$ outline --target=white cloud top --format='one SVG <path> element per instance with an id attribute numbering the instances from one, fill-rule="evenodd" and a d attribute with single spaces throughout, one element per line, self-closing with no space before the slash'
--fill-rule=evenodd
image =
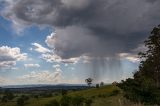
<path id="1" fill-rule="evenodd" d="M 0 48 L 0 68 L 10 68 L 15 65 L 16 65 L 17 60 L 18 61 L 22 61 L 27 59 L 27 54 L 25 53 L 21 53 L 20 48 L 17 47 L 13 48 L 7 46 L 3 46 L 1 47 Z"/>
<path id="2" fill-rule="evenodd" d="M 37 43 L 33 43 L 31 44 L 35 47 L 34 50 L 40 53 L 44 53 L 51 52 L 50 50 Z"/>

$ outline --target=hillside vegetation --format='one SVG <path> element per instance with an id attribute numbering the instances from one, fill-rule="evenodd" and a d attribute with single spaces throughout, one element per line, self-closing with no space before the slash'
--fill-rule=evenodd
<path id="1" fill-rule="evenodd" d="M 127 100 L 123 97 L 123 93 L 121 89 L 120 89 L 116 86 L 112 85 L 108 85 L 98 88 L 92 88 L 84 90 L 76 91 L 69 91 L 65 96 L 74 98 L 75 97 L 79 97 L 87 99 L 92 100 L 91 106 L 143 106 L 141 105 L 133 104 L 133 103 Z M 29 99 L 25 101 L 24 106 L 55 106 L 47 104 L 54 100 L 58 101 L 59 103 L 61 100 L 61 98 L 65 95 L 58 94 L 60 95 L 49 97 L 41 97 L 37 98 L 29 97 Z M 0 102 L 0 106 L 17 106 L 17 98 L 19 97 L 15 97 L 13 100 L 6 102 Z M 84 105 L 86 104 L 81 104 Z M 90 105 L 85 105 L 88 106 Z M 20 96 L 19 94 L 18 96 Z"/>

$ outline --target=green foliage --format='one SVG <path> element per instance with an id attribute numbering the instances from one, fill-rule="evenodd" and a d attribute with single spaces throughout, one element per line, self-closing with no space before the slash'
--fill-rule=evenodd
<path id="1" fill-rule="evenodd" d="M 103 94 L 99 94 L 98 97 L 101 98 L 105 98 L 107 96 Z"/>
<path id="2" fill-rule="evenodd" d="M 91 99 L 85 99 L 85 106 L 91 106 L 91 105 L 93 102 L 93 100 Z"/>
<path id="3" fill-rule="evenodd" d="M 34 98 L 38 99 L 39 97 L 39 95 L 33 95 Z"/>
<path id="4" fill-rule="evenodd" d="M 53 96 L 51 92 L 44 92 L 39 95 L 42 97 L 52 97 Z M 36 97 L 37 99 L 38 94 Z"/>
<path id="5" fill-rule="evenodd" d="M 25 102 L 30 99 L 29 98 L 29 97 L 25 95 L 20 95 L 22 96 L 18 98 L 17 101 L 17 106 L 24 106 Z"/>
<path id="6" fill-rule="evenodd" d="M 85 99 L 84 98 L 80 96 L 75 96 L 77 97 L 72 97 L 72 105 L 75 106 L 83 106 L 83 103 Z"/>
<path id="7" fill-rule="evenodd" d="M 12 100 L 14 97 L 13 93 L 11 91 L 7 90 L 6 89 L 5 94 L 8 100 Z"/>
<path id="8" fill-rule="evenodd" d="M 87 78 L 89 79 L 85 79 L 85 81 L 88 85 L 90 87 L 92 83 L 93 79 L 91 78 Z"/>
<path id="9" fill-rule="evenodd" d="M 47 104 L 44 106 L 60 106 L 59 102 L 55 99 L 54 99 Z"/>
<path id="10" fill-rule="evenodd" d="M 61 93 L 63 96 L 66 95 L 67 95 L 67 90 L 63 90 L 62 88 Z"/>
<path id="11" fill-rule="evenodd" d="M 117 89 L 113 90 L 110 94 L 110 96 L 115 96 L 119 94 L 121 92 Z"/>
<path id="12" fill-rule="evenodd" d="M 100 87 L 99 84 L 96 84 L 96 88 L 99 88 Z"/>
<path id="13" fill-rule="evenodd" d="M 149 37 L 145 42 L 145 46 L 147 47 L 147 51 L 139 53 L 141 60 L 140 64 L 139 69 L 140 70 L 135 73 L 134 74 L 134 78 L 132 79 L 130 78 L 125 81 L 122 81 L 122 83 L 118 85 L 118 86 L 124 90 L 125 94 L 124 96 L 129 99 L 135 102 L 140 102 L 146 104 L 160 104 L 160 92 L 159 94 L 160 86 L 160 26 L 157 26 L 159 27 L 155 27 L 151 32 L 151 34 Z"/>
<path id="14" fill-rule="evenodd" d="M 71 97 L 67 96 L 62 96 L 61 100 L 60 101 L 61 106 L 70 106 L 71 104 Z"/>
<path id="15" fill-rule="evenodd" d="M 14 99 L 15 96 L 14 95 L 11 91 L 7 90 L 6 91 L 5 89 L 4 94 L 1 100 L 2 102 L 6 102 L 10 100 Z"/>
<path id="16" fill-rule="evenodd" d="M 20 97 L 20 98 L 17 99 L 17 106 L 24 106 L 24 99 Z"/>
<path id="17" fill-rule="evenodd" d="M 72 91 L 68 92 L 67 96 L 70 98 L 70 102 L 69 106 L 75 106 L 72 104 L 73 98 L 74 98 L 78 96 L 84 98 L 83 105 L 83 106 L 135 106 L 135 104 L 134 103 L 130 101 L 125 99 L 122 94 L 123 92 L 117 86 L 109 85 L 105 85 L 104 87 L 100 87 L 99 89 L 92 88 L 83 90 Z M 15 96 L 16 94 L 16 98 L 11 101 L 5 102 L 1 102 L 0 100 L 0 106 L 17 106 L 17 99 L 18 99 L 23 95 L 25 95 L 29 97 L 29 100 L 24 100 L 24 106 L 44 106 L 51 103 L 52 100 L 55 99 L 59 102 L 60 106 L 61 106 L 61 100 L 62 96 L 60 94 L 61 90 L 57 91 L 59 95 L 58 96 L 48 97 L 42 97 L 41 98 L 39 90 L 38 92 L 27 92 L 27 94 L 25 93 L 14 93 Z M 111 92 L 116 89 L 120 90 L 120 93 L 116 96 L 110 96 Z M 33 95 L 38 95 L 39 97 L 38 99 L 34 98 Z M 87 102 L 88 101 L 92 101 L 91 104 Z M 158 96 L 158 91 L 156 91 L 155 92 Z M 1 97 L 4 95 L 0 95 Z M 157 97 L 157 101 L 159 100 Z M 119 103 L 121 102 L 121 105 Z M 151 106 L 153 105 L 148 105 Z M 120 102 L 119 101 L 120 98 Z M 53 104 L 52 106 L 54 106 Z"/>
<path id="18" fill-rule="evenodd" d="M 3 96 L 1 99 L 2 102 L 7 102 L 8 101 L 7 96 Z"/>
<path id="19" fill-rule="evenodd" d="M 100 85 L 101 87 L 104 86 L 104 82 L 101 82 Z"/>
<path id="20" fill-rule="evenodd" d="M 29 96 L 23 95 L 20 97 L 23 98 L 25 100 L 29 100 Z"/>
<path id="21" fill-rule="evenodd" d="M 91 106 L 92 102 L 93 102 L 92 99 L 87 99 L 81 96 L 62 96 L 61 100 L 60 101 L 60 105 L 63 106 L 84 106 L 85 103 L 85 106 Z M 48 105 L 47 104 L 47 106 L 48 106 Z"/>

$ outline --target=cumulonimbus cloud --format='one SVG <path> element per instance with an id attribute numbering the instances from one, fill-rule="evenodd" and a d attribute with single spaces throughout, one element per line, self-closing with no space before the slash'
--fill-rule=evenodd
<path id="1" fill-rule="evenodd" d="M 12 0 L 5 0 L 5 8 L 0 12 L 4 17 L 12 21 L 16 28 L 23 28 L 29 26 L 33 24 L 38 25 L 46 25 L 52 26 L 55 30 L 56 35 L 47 37 L 46 41 L 49 46 L 54 48 L 57 55 L 65 59 L 77 57 L 84 55 L 92 56 L 97 57 L 97 56 L 101 57 L 114 56 L 121 53 L 131 53 L 133 49 L 137 48 L 140 43 L 148 36 L 147 34 L 150 29 L 154 26 L 160 23 L 160 15 L 159 13 L 160 9 L 159 4 L 160 6 L 160 1 L 156 0 L 150 1 L 152 0 L 76 0 L 76 2 L 73 0 Z"/>

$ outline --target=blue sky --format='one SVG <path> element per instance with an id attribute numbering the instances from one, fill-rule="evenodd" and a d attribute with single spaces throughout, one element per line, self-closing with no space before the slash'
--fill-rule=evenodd
<path id="1" fill-rule="evenodd" d="M 61 65 L 57 68 L 60 68 L 61 72 L 59 73 L 61 73 L 60 78 L 58 81 L 54 81 L 54 74 L 53 77 L 53 81 L 44 78 L 44 82 L 43 80 L 42 83 L 57 84 L 58 83 L 85 83 L 82 81 L 86 78 L 90 77 L 90 72 L 86 72 L 91 69 L 84 64 L 86 63 L 76 62 L 78 63 L 64 63 L 48 62 L 45 60 L 41 58 L 41 53 L 35 51 L 33 46 L 32 43 L 37 43 L 41 45 L 45 48 L 49 49 L 46 43 L 45 44 L 46 37 L 52 33 L 52 28 L 48 27 L 41 29 L 39 27 L 35 26 L 31 26 L 31 27 L 24 30 L 23 32 L 19 33 L 15 32 L 15 31 L 12 27 L 12 22 L 6 19 L 4 19 L 1 15 L 0 20 L 0 24 L 1 28 L 0 33 L 0 46 L 6 46 L 12 48 L 18 47 L 21 51 L 21 53 L 27 53 L 27 59 L 22 61 L 17 61 L 16 64 L 8 68 L 1 68 L 0 74 L 0 78 L 3 79 L 1 82 L 2 85 L 9 84 L 37 84 L 41 83 L 42 82 L 35 81 L 34 80 L 37 78 L 33 78 L 33 81 L 32 80 L 26 81 L 27 78 L 21 78 L 28 75 L 28 79 L 32 72 L 39 73 L 41 77 L 42 72 L 47 71 L 48 71 L 49 75 L 51 72 L 52 74 L 56 72 L 56 68 L 55 69 L 54 65 Z M 137 63 L 126 60 L 123 60 L 122 63 L 123 71 L 121 72 L 125 73 L 121 76 L 123 80 L 123 76 L 126 78 L 132 76 L 132 71 L 133 71 L 138 68 L 137 67 Z M 102 81 L 106 79 L 106 83 L 113 81 L 115 79 L 108 79 L 102 78 Z M 32 64 L 33 66 L 27 67 L 27 65 L 25 68 L 25 64 Z M 38 66 L 34 66 L 36 64 L 40 65 Z M 110 75 L 106 75 L 106 77 L 108 76 Z M 116 79 L 119 80 L 121 79 Z"/>
<path id="2" fill-rule="evenodd" d="M 147 37 L 146 33 L 159 22 L 159 19 L 155 19 L 155 17 L 159 17 L 159 14 L 153 14 L 160 9 L 158 7 L 156 11 L 154 8 L 157 4 L 153 2 L 153 3 L 143 0 L 141 2 L 129 0 L 120 4 L 118 0 L 105 2 L 104 3 L 96 1 L 91 2 L 90 0 L 78 0 L 77 3 L 72 0 L 59 0 L 47 1 L 41 0 L 37 1 L 25 0 L 27 1 L 15 0 L 4 0 L 0 2 L 0 85 L 19 84 L 41 84 L 74 83 L 85 83 L 84 80 L 89 77 L 93 78 L 95 83 L 102 81 L 106 83 L 110 83 L 114 81 L 119 81 L 132 76 L 132 72 L 138 70 L 139 61 L 137 53 L 144 50 L 143 42 Z M 134 10 L 138 2 L 138 7 Z M 128 27 L 132 24 L 132 28 Z M 88 11 L 88 14 L 84 13 Z"/>

